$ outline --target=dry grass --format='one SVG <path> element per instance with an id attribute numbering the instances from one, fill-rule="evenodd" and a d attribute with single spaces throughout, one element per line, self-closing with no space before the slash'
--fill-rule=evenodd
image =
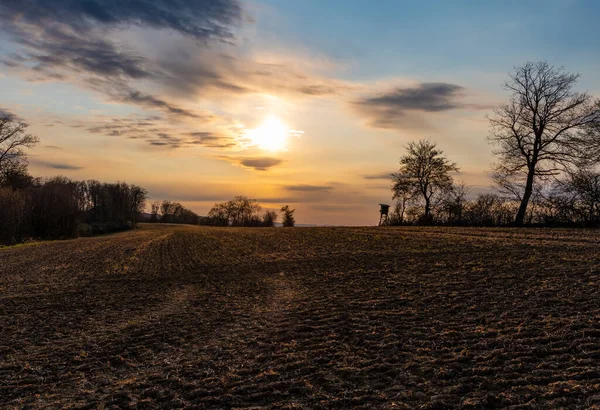
<path id="1" fill-rule="evenodd" d="M 237 408 L 267 407 L 280 408 L 499 408 L 600 407 L 600 233 L 589 231 L 430 228 L 220 229 L 166 226 L 146 226 L 138 230 L 106 237 L 88 238 L 0 250 L 0 408 L 160 407 Z"/>

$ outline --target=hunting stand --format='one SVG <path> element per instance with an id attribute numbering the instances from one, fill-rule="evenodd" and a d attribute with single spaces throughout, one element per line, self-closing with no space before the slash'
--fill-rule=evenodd
<path id="1" fill-rule="evenodd" d="M 380 206 L 380 215 L 379 226 L 383 225 L 388 220 L 388 216 L 390 205 L 384 204 L 379 204 Z"/>

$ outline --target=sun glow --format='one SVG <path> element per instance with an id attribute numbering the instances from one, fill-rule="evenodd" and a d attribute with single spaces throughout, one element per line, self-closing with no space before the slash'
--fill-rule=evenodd
<path id="1" fill-rule="evenodd" d="M 286 149 L 289 132 L 289 128 L 278 118 L 272 115 L 267 117 L 259 127 L 255 129 L 248 130 L 247 135 L 250 139 L 251 144 L 263 149 L 270 151 L 281 151 Z"/>

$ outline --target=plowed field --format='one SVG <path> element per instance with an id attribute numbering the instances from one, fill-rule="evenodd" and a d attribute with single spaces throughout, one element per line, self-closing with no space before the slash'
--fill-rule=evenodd
<path id="1" fill-rule="evenodd" d="M 556 408 L 600 408 L 600 233 L 592 231 L 436 228 L 340 228 L 240 229 L 145 225 L 140 229 L 120 234 L 0 249 L 0 408 L 308 408 Z"/>

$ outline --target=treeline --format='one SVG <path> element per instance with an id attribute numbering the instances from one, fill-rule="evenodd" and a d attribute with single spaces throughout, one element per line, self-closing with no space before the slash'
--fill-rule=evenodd
<path id="1" fill-rule="evenodd" d="M 279 216 L 276 211 L 263 209 L 257 200 L 242 196 L 236 196 L 232 200 L 221 203 L 216 203 L 210 210 L 206 216 L 199 215 L 179 203 L 166 200 L 151 202 L 150 207 L 150 213 L 144 217 L 144 221 L 154 223 L 174 223 L 213 226 L 256 227 L 273 227 L 277 222 Z M 294 214 L 295 210 L 285 206 L 280 210 L 283 214 L 282 226 L 293 227 L 295 223 Z"/>
<path id="2" fill-rule="evenodd" d="M 146 222 L 154 222 L 182 224 L 190 224 L 195 225 L 200 224 L 201 217 L 190 209 L 186 208 L 181 203 L 165 200 L 163 201 L 155 201 L 150 204 L 150 215 Z"/>
<path id="3" fill-rule="evenodd" d="M 407 225 L 430 224 L 464 226 L 513 226 L 520 204 L 516 199 L 496 193 L 484 193 L 471 198 L 464 186 L 456 186 L 433 205 L 430 218 L 425 220 L 423 206 L 414 203 L 408 204 L 398 201 L 391 211 L 387 224 L 392 225 Z M 524 219 L 524 224 L 530 226 L 567 227 L 585 227 L 596 228 L 600 227 L 600 172 L 580 171 L 564 180 L 547 184 L 532 195 L 528 209 Z"/>
<path id="4" fill-rule="evenodd" d="M 277 211 L 267 210 L 263 213 L 262 208 L 256 200 L 243 196 L 237 196 L 229 201 L 215 204 L 206 217 L 200 217 L 200 223 L 204 225 L 219 226 L 258 227 L 272 227 L 276 224 L 278 217 Z M 283 214 L 282 226 L 286 227 L 293 227 L 295 224 L 294 214 L 295 210 L 286 205 L 280 210 Z"/>
<path id="5" fill-rule="evenodd" d="M 595 100 L 587 93 L 573 90 L 580 76 L 554 67 L 543 61 L 517 66 L 504 86 L 511 94 L 509 102 L 499 106 L 490 118 L 489 142 L 493 144 L 498 161 L 491 169 L 498 194 L 484 194 L 470 200 L 466 187 L 455 184 L 453 175 L 460 170 L 455 163 L 448 160 L 436 144 L 426 140 L 408 143 L 406 154 L 400 158 L 400 169 L 391 175 L 393 196 L 397 202 L 387 224 L 445 224 L 482 226 L 527 225 L 600 227 L 600 99 Z"/>
<path id="6" fill-rule="evenodd" d="M 74 181 L 64 177 L 57 177 L 42 179 L 33 177 L 28 173 L 25 149 L 34 147 L 40 140 L 27 132 L 28 125 L 12 115 L 5 114 L 0 117 L 0 244 L 12 244 L 22 242 L 29 238 L 44 239 L 56 239 L 105 233 L 131 228 L 137 224 L 138 216 L 144 209 L 148 192 L 141 187 L 124 183 L 103 183 L 94 180 L 84 181 Z"/>
<path id="7" fill-rule="evenodd" d="M 13 184 L 5 175 L 0 181 L 0 243 L 11 244 L 22 242 L 28 238 L 55 239 L 106 233 L 132 228 L 137 224 L 139 214 L 144 209 L 147 193 L 142 187 L 122 183 L 101 183 L 97 181 L 73 181 L 64 177 L 56 177 L 43 180 L 21 175 L 19 178 L 20 184 Z M 29 180 L 27 184 L 22 183 Z"/>
<path id="8" fill-rule="evenodd" d="M 33 177 L 28 173 L 25 149 L 34 147 L 40 140 L 27 132 L 28 125 L 13 116 L 4 114 L 0 118 L 0 244 L 15 244 L 31 238 L 40 239 L 56 239 L 107 233 L 136 227 L 138 221 L 221 226 L 274 226 L 278 218 L 277 212 L 270 210 L 263 211 L 257 201 L 240 195 L 230 201 L 214 205 L 207 216 L 200 216 L 180 203 L 166 200 L 150 203 L 150 214 L 145 214 L 148 192 L 142 187 L 121 182 L 113 183 L 102 183 L 96 180 L 76 181 L 61 176 L 43 179 Z M 284 226 L 295 226 L 294 210 L 286 206 L 282 208 Z"/>

